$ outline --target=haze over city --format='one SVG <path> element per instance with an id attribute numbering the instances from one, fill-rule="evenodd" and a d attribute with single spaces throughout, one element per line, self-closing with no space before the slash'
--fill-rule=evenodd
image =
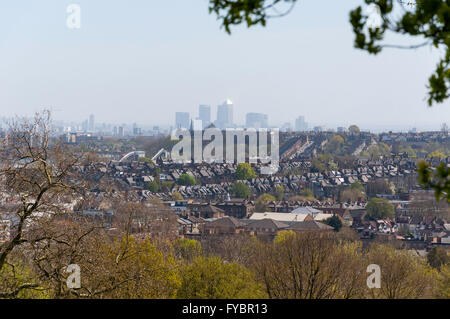
<path id="1" fill-rule="evenodd" d="M 45 107 L 53 109 L 56 120 L 81 121 L 93 113 L 99 122 L 126 123 L 137 122 L 141 125 L 173 125 L 175 111 L 189 112 L 194 119 L 200 104 L 212 105 L 212 117 L 216 119 L 216 109 L 227 97 L 233 101 L 235 122 L 244 125 L 246 112 L 268 113 L 270 125 L 281 125 L 303 114 L 309 123 L 332 128 L 357 124 L 363 129 L 379 130 L 438 129 L 450 116 L 449 102 L 429 108 L 426 104 L 426 83 L 439 57 L 439 51 L 427 47 L 416 50 L 385 50 L 376 57 L 353 48 L 353 36 L 348 16 L 349 11 L 358 5 L 359 1 L 301 1 L 291 14 L 281 19 L 271 19 L 267 28 L 233 28 L 231 36 L 226 34 L 214 15 L 209 15 L 206 1 L 184 1 L 158 2 L 134 1 L 132 7 L 124 1 L 78 1 L 81 8 L 82 29 L 70 30 L 65 25 L 67 1 L 50 0 L 30 3 L 20 0 L 1 5 L 0 19 L 0 103 L 3 116 L 28 115 Z M 391 38 L 393 43 L 404 43 L 403 39 Z M 407 43 L 421 42 L 416 38 Z"/>
<path id="2" fill-rule="evenodd" d="M 400 318 L 413 316 L 431 300 L 434 313 L 440 305 L 448 311 L 450 288 L 450 0 L 176 0 L 164 1 L 132 0 L 14 0 L 0 4 L 0 305 L 0 314 L 31 309 L 36 315 L 41 298 L 45 310 L 69 299 L 78 299 L 84 314 L 93 312 L 84 307 L 98 305 L 105 317 L 122 309 L 126 299 L 127 312 L 162 313 L 168 318 L 279 318 L 281 313 L 322 312 L 362 315 L 349 304 L 383 306 L 380 318 L 396 309 Z M 33 299 L 33 307 L 17 307 L 21 299 Z"/>

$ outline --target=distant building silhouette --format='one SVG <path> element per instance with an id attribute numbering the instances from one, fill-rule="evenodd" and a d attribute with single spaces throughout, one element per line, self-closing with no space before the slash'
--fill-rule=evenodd
<path id="1" fill-rule="evenodd" d="M 175 128 L 179 129 L 180 128 L 185 129 L 189 129 L 190 127 L 190 116 L 188 112 L 176 112 L 175 127 Z"/>
<path id="2" fill-rule="evenodd" d="M 94 132 L 95 128 L 95 117 L 92 113 L 89 117 L 88 126 L 88 131 L 93 132 Z"/>
<path id="3" fill-rule="evenodd" d="M 203 129 L 207 127 L 211 124 L 211 107 L 208 105 L 199 105 L 199 117 L 196 119 L 202 121 L 202 127 Z"/>
<path id="4" fill-rule="evenodd" d="M 306 131 L 308 128 L 308 124 L 305 120 L 304 116 L 300 116 L 296 119 L 295 124 L 295 130 L 298 131 Z"/>
<path id="5" fill-rule="evenodd" d="M 268 115 L 259 113 L 247 113 L 246 116 L 246 127 L 249 128 L 267 128 L 269 127 L 268 120 Z"/>
<path id="6" fill-rule="evenodd" d="M 233 120 L 233 103 L 231 100 L 227 99 L 223 104 L 218 106 L 217 115 L 217 119 L 215 123 L 215 126 L 222 129 L 234 127 Z"/>

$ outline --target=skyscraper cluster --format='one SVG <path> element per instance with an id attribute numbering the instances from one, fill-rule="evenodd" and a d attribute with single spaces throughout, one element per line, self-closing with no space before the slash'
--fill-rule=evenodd
<path id="1" fill-rule="evenodd" d="M 217 119 L 214 123 L 216 127 L 223 129 L 228 128 L 230 128 L 234 126 L 233 119 L 233 103 L 231 100 L 227 99 L 225 102 L 218 106 L 217 113 Z"/>
<path id="2" fill-rule="evenodd" d="M 296 119 L 295 124 L 295 130 L 298 131 L 306 131 L 308 128 L 308 124 L 305 120 L 304 116 L 300 116 Z"/>
<path id="3" fill-rule="evenodd" d="M 198 116 L 197 120 L 201 121 L 203 130 L 211 124 L 211 107 L 208 105 L 200 105 L 199 108 L 199 118 Z"/>
<path id="4" fill-rule="evenodd" d="M 268 128 L 269 126 L 268 120 L 268 116 L 267 114 L 255 113 L 247 113 L 246 116 L 246 128 L 256 128 L 254 129 L 261 128 Z"/>
<path id="5" fill-rule="evenodd" d="M 228 99 L 218 106 L 217 111 L 217 117 L 216 121 L 212 122 L 211 110 L 211 106 L 207 105 L 199 105 L 199 116 L 195 120 L 190 118 L 190 114 L 187 112 L 176 112 L 175 117 L 175 126 L 177 129 L 180 128 L 188 129 L 192 128 L 197 129 L 205 129 L 213 123 L 215 127 L 221 128 L 222 129 L 234 127 L 233 114 L 233 104 L 231 100 Z"/>
<path id="6" fill-rule="evenodd" d="M 190 114 L 187 112 L 176 112 L 175 117 L 175 127 L 178 129 L 189 129 L 190 127 Z"/>

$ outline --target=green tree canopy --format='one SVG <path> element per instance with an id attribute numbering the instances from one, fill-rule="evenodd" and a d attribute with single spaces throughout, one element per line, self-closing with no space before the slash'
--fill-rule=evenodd
<path id="1" fill-rule="evenodd" d="M 427 256 L 427 260 L 430 265 L 431 266 L 435 268 L 440 269 L 442 265 L 444 265 L 450 263 L 450 257 L 447 252 L 444 248 L 434 246 L 428 253 Z"/>
<path id="2" fill-rule="evenodd" d="M 419 163 L 418 171 L 419 177 L 419 183 L 424 187 L 433 189 L 435 193 L 436 200 L 445 199 L 450 204 L 450 168 L 446 167 L 445 163 L 443 161 L 434 171 L 430 164 L 424 161 Z"/>
<path id="3" fill-rule="evenodd" d="M 268 210 L 267 206 L 267 202 L 271 201 L 275 201 L 276 199 L 274 196 L 266 193 L 264 193 L 257 198 L 255 202 L 255 210 L 258 212 L 265 212 Z"/>
<path id="4" fill-rule="evenodd" d="M 193 260 L 193 262 L 184 266 L 181 271 L 182 283 L 181 287 L 178 291 L 177 297 L 185 299 L 242 299 L 265 298 L 266 296 L 261 285 L 256 282 L 252 273 L 244 267 L 236 263 L 227 263 L 218 257 L 198 257 Z"/>
<path id="5" fill-rule="evenodd" d="M 146 157 L 139 157 L 138 160 L 140 162 L 153 163 L 153 162 L 150 158 Z"/>
<path id="6" fill-rule="evenodd" d="M 195 240 L 183 238 L 181 238 L 176 240 L 173 244 L 174 252 L 176 257 L 183 259 L 183 260 L 190 261 L 202 255 L 203 251 L 200 242 Z"/>
<path id="7" fill-rule="evenodd" d="M 284 231 L 280 231 L 275 237 L 274 240 L 274 244 L 281 244 L 285 242 L 291 238 L 291 237 L 295 237 L 296 234 L 295 231 L 291 230 L 282 230 Z"/>
<path id="8" fill-rule="evenodd" d="M 341 135 L 333 135 L 335 136 L 331 137 L 325 147 L 325 151 L 328 153 L 334 154 L 338 154 L 341 153 L 343 144 L 344 144 L 345 140 Z"/>
<path id="9" fill-rule="evenodd" d="M 148 190 L 155 193 L 159 191 L 159 185 L 157 181 L 155 180 L 152 181 L 147 183 L 146 188 Z"/>
<path id="10" fill-rule="evenodd" d="M 334 231 L 338 232 L 342 227 L 343 225 L 341 220 L 337 215 L 333 215 L 333 216 L 325 220 L 325 224 L 326 224 L 334 228 Z"/>
<path id="11" fill-rule="evenodd" d="M 184 199 L 182 195 L 178 192 L 174 192 L 171 197 L 173 199 L 171 200 L 180 201 Z"/>
<path id="12" fill-rule="evenodd" d="M 387 179 L 382 178 L 378 178 L 376 179 L 368 182 L 366 186 L 367 190 L 367 194 L 372 197 L 376 195 L 377 194 L 386 194 L 390 195 L 395 193 L 395 185 Z"/>
<path id="13" fill-rule="evenodd" d="M 350 133 L 358 133 L 360 132 L 360 128 L 356 125 L 350 125 L 348 129 Z"/>
<path id="14" fill-rule="evenodd" d="M 386 199 L 384 198 L 372 198 L 367 204 L 366 206 L 367 214 L 366 216 L 370 219 L 380 219 L 393 218 L 395 214 L 394 206 Z"/>
<path id="15" fill-rule="evenodd" d="M 232 192 L 234 195 L 235 196 L 239 198 L 248 198 L 251 194 L 251 192 L 248 186 L 245 184 L 241 182 L 235 182 L 232 187 Z"/>
<path id="16" fill-rule="evenodd" d="M 188 174 L 182 174 L 178 179 L 177 183 L 180 185 L 188 186 L 192 186 L 196 184 L 196 181 L 194 177 Z"/>
<path id="17" fill-rule="evenodd" d="M 333 157 L 331 154 L 321 154 L 311 160 L 311 170 L 314 172 L 323 172 L 327 170 L 336 170 L 338 169 L 338 165 L 334 162 Z"/>
<path id="18" fill-rule="evenodd" d="M 275 186 L 276 199 L 280 201 L 283 200 L 284 196 L 284 191 L 285 193 L 284 187 L 280 185 L 276 185 L 278 186 Z"/>
<path id="19" fill-rule="evenodd" d="M 240 163 L 237 165 L 236 174 L 237 179 L 241 180 L 245 180 L 258 177 L 254 170 L 249 163 Z"/>

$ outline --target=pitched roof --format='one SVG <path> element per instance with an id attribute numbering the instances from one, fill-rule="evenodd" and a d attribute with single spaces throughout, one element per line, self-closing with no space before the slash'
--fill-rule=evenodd
<path id="1" fill-rule="evenodd" d="M 334 228 L 328 225 L 315 221 L 301 221 L 303 222 L 292 223 L 292 225 L 288 229 L 305 231 L 310 230 L 333 230 Z"/>
<path id="2" fill-rule="evenodd" d="M 246 223 L 242 222 L 239 220 L 233 217 L 229 216 L 224 216 L 226 217 L 219 218 L 212 221 L 209 224 L 213 226 L 233 227 L 242 227 L 246 225 Z"/>
<path id="3" fill-rule="evenodd" d="M 309 206 L 304 206 L 306 207 L 299 207 L 293 210 L 291 213 L 296 214 L 315 214 L 322 213 L 322 211 Z"/>
<path id="4" fill-rule="evenodd" d="M 254 228 L 271 228 L 280 229 L 289 227 L 289 225 L 285 223 L 271 219 L 267 218 L 259 220 L 251 221 L 247 227 Z"/>
<path id="5" fill-rule="evenodd" d="M 309 215 L 307 214 L 302 214 L 282 213 L 270 212 L 267 212 L 263 213 L 253 213 L 250 219 L 253 220 L 272 219 L 278 221 L 286 222 L 291 221 L 302 221 Z"/>

